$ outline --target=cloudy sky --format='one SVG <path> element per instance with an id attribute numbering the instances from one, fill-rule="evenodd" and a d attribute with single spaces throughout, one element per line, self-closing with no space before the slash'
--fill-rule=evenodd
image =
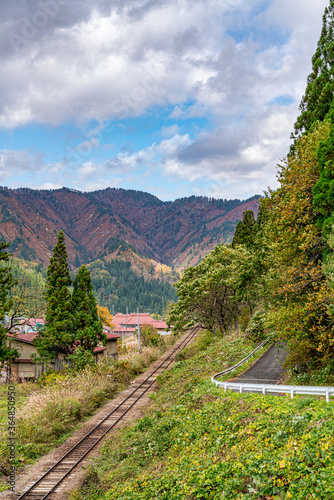
<path id="1" fill-rule="evenodd" d="M 13 0 L 0 3 L 0 185 L 51 189 L 64 186 L 86 191 L 110 187 L 130 188 L 150 192 L 165 200 L 196 194 L 224 198 L 246 198 L 276 185 L 276 165 L 289 150 L 290 138 L 320 32 L 323 11 L 329 0 L 185 0 Z"/>

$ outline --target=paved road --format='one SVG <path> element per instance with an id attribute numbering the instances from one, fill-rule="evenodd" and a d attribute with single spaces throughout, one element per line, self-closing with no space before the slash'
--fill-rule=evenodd
<path id="1" fill-rule="evenodd" d="M 287 356 L 287 352 L 281 347 L 277 348 L 277 344 L 275 342 L 262 356 L 249 370 L 232 380 L 238 382 L 243 382 L 263 384 L 263 383 L 274 384 L 278 384 L 283 377 L 285 372 L 282 366 Z M 283 343 L 277 343 L 281 345 Z"/>

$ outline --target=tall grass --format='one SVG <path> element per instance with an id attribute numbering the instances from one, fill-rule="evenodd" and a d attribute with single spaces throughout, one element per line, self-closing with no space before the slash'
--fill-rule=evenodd
<path id="1" fill-rule="evenodd" d="M 113 397 L 124 389 L 130 381 L 143 372 L 152 363 L 170 346 L 174 339 L 166 337 L 160 347 L 144 347 L 140 353 L 129 348 L 115 360 L 105 360 L 93 366 L 78 372 L 52 372 L 33 384 L 22 384 L 30 387 L 26 401 L 18 408 L 17 417 L 17 457 L 18 465 L 32 462 L 61 443 L 77 428 L 78 424 L 91 415 L 107 400 Z M 6 425 L 5 419 L 0 420 L 0 475 L 8 473 L 9 469 L 7 444 Z"/>

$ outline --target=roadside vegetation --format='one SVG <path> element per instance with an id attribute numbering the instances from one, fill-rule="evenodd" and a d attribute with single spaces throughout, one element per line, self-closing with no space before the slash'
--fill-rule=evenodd
<path id="1" fill-rule="evenodd" d="M 232 335 L 222 338 L 207 334 L 182 352 L 177 363 L 159 378 L 159 390 L 151 395 L 152 403 L 145 416 L 134 424 L 113 433 L 107 438 L 100 455 L 86 471 L 86 479 L 81 490 L 71 493 L 70 500 L 152 500 L 235 499 L 252 500 L 256 498 L 269 500 L 288 499 L 333 499 L 334 433 L 333 404 L 315 398 L 297 397 L 292 400 L 285 396 L 281 397 L 225 392 L 211 383 L 210 378 L 213 373 L 234 364 L 247 355 L 253 346 L 248 338 Z"/>
<path id="2" fill-rule="evenodd" d="M 292 379 L 300 382 L 333 380 L 334 370 L 334 234 L 334 63 L 333 40 L 334 0 L 330 0 L 324 12 L 322 29 L 315 54 L 312 59 L 312 73 L 308 76 L 306 89 L 300 105 L 300 115 L 297 119 L 292 136 L 293 142 L 286 158 L 282 159 L 278 168 L 278 189 L 268 189 L 260 201 L 257 217 L 250 210 L 246 210 L 236 227 L 235 234 L 231 245 L 219 245 L 195 267 L 186 269 L 183 276 L 176 286 L 178 291 L 178 302 L 171 306 L 168 321 L 177 331 L 196 322 L 214 334 L 225 334 L 231 326 L 235 327 L 241 320 L 245 328 L 248 322 L 252 328 L 256 313 L 261 316 L 264 327 L 272 329 L 280 340 L 284 340 L 290 348 L 286 364 L 290 369 Z"/>
<path id="3" fill-rule="evenodd" d="M 99 407 L 125 389 L 132 380 L 142 373 L 168 349 L 176 339 L 172 336 L 163 336 L 158 346 L 144 346 L 139 354 L 138 345 L 133 338 L 127 339 L 122 353 L 117 360 L 106 360 L 80 370 L 64 370 L 60 372 L 51 372 L 34 383 L 30 382 L 16 385 L 16 394 L 17 424 L 16 435 L 17 441 L 16 456 L 18 469 L 24 465 L 33 463 L 36 459 L 50 451 L 66 440 L 78 427 L 85 420 L 92 415 Z M 7 413 L 7 396 L 8 386 L 0 386 L 0 479 L 8 474 L 9 468 L 8 458 Z"/>

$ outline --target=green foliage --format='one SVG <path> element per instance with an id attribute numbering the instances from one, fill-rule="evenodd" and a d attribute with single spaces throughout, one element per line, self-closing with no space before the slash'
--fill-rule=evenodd
<path id="1" fill-rule="evenodd" d="M 174 331 L 178 332 L 187 327 L 196 323 L 215 334 L 220 333 L 225 334 L 231 326 L 238 327 L 238 316 L 245 306 L 252 312 L 255 304 L 258 300 L 263 287 L 261 283 L 261 252 L 256 252 L 243 245 L 238 245 L 234 248 L 228 245 L 219 245 L 195 267 L 186 269 L 180 281 L 175 285 L 178 290 L 178 302 L 171 305 L 167 321 L 169 325 L 173 325 Z"/>
<path id="2" fill-rule="evenodd" d="M 159 334 L 157 329 L 150 325 L 146 324 L 145 324 L 140 328 L 141 344 L 144 346 L 151 346 L 156 347 L 160 344 L 162 340 L 160 334 Z"/>
<path id="3" fill-rule="evenodd" d="M 74 352 L 67 357 L 68 361 L 70 362 L 70 366 L 73 366 L 76 371 L 85 369 L 86 367 L 90 366 L 90 367 L 94 365 L 95 363 L 95 357 L 91 350 L 86 349 L 80 345 L 76 347 Z"/>
<path id="4" fill-rule="evenodd" d="M 111 312 L 114 305 L 114 311 L 125 313 L 127 306 L 130 311 L 136 311 L 138 306 L 142 310 L 160 314 L 164 314 L 170 302 L 176 299 L 176 294 L 172 285 L 157 279 L 146 281 L 143 276 L 138 276 L 132 271 L 130 262 L 119 260 L 111 260 L 107 262 L 101 260 L 97 260 L 87 265 L 91 273 L 91 278 L 95 296 L 98 303 L 102 306 L 107 306 Z"/>
<path id="5" fill-rule="evenodd" d="M 321 34 L 316 51 L 312 59 L 312 72 L 308 77 L 306 90 L 301 102 L 300 107 L 301 113 L 295 124 L 295 134 L 293 137 L 301 136 L 304 132 L 308 132 L 312 129 L 312 125 L 318 121 L 323 121 L 330 109 L 333 100 L 334 52 L 333 39 L 334 1 L 330 0 L 329 6 L 325 9 Z"/>
<path id="6" fill-rule="evenodd" d="M 334 221 L 333 213 L 334 209 L 334 155 L 333 151 L 334 145 L 334 108 L 331 112 L 330 120 L 331 126 L 328 138 L 321 142 L 318 151 L 319 178 L 315 184 L 312 191 L 313 195 L 313 204 L 318 213 L 318 221 L 324 232 L 326 234 L 331 227 Z"/>
<path id="7" fill-rule="evenodd" d="M 83 264 L 79 269 L 73 283 L 73 291 L 71 299 L 72 306 L 71 311 L 74 317 L 73 333 L 75 340 L 75 345 L 81 347 L 83 351 L 90 350 L 93 354 L 93 350 L 101 341 L 105 346 L 107 339 L 102 330 L 102 324 L 98 317 L 97 307 L 95 298 L 93 294 L 93 289 L 89 271 Z"/>
<path id="8" fill-rule="evenodd" d="M 247 210 L 243 212 L 243 218 L 237 224 L 232 242 L 232 246 L 234 247 L 237 245 L 243 244 L 248 248 L 252 248 L 254 244 L 255 233 L 255 229 L 256 223 L 253 211 L 251 210 Z"/>
<path id="9" fill-rule="evenodd" d="M 175 285 L 178 290 L 178 302 L 171 305 L 167 321 L 168 325 L 173 325 L 174 331 L 179 332 L 185 328 L 196 323 L 215 334 L 219 333 L 225 333 L 230 325 L 237 323 L 238 311 L 238 303 L 234 300 L 236 292 L 229 282 L 230 273 L 229 272 L 234 256 L 238 252 L 229 246 L 219 245 L 195 267 L 186 269 L 180 281 Z"/>
<path id="10" fill-rule="evenodd" d="M 18 357 L 18 352 L 16 349 L 12 349 L 8 342 L 8 330 L 3 323 L 5 316 L 9 311 L 12 306 L 12 301 L 10 298 L 10 293 L 14 283 L 10 267 L 8 265 L 9 255 L 6 249 L 8 248 L 9 244 L 2 241 L 0 243 L 0 363 L 7 361 L 7 363 Z"/>
<path id="11" fill-rule="evenodd" d="M 10 311 L 10 316 L 17 317 L 23 316 L 27 318 L 37 318 L 44 317 L 46 306 L 44 294 L 45 294 L 45 282 L 41 273 L 34 267 L 28 269 L 24 266 L 24 262 L 17 259 L 11 258 L 8 265 L 10 265 L 12 275 L 14 280 L 14 284 L 11 289 L 10 296 L 12 303 Z"/>
<path id="12" fill-rule="evenodd" d="M 58 235 L 58 240 L 53 252 L 47 272 L 46 291 L 46 300 L 47 304 L 46 317 L 46 327 L 38 336 L 35 341 L 39 354 L 43 357 L 55 358 L 59 353 L 69 354 L 72 349 L 73 343 L 75 339 L 74 320 L 72 309 L 71 295 L 68 287 L 71 285 L 71 281 L 68 267 L 64 233 L 61 230 Z"/>
<path id="13" fill-rule="evenodd" d="M 262 342 L 265 338 L 265 323 L 264 316 L 263 312 L 258 311 L 254 315 L 246 331 L 246 333 L 247 337 L 251 339 L 254 343 L 258 343 Z"/>
<path id="14" fill-rule="evenodd" d="M 317 212 L 313 203 L 312 190 L 319 177 L 317 154 L 320 143 L 329 137 L 330 123 L 326 121 L 296 142 L 295 155 L 289 157 L 287 163 L 281 167 L 279 180 L 281 185 L 279 189 L 271 194 L 269 203 L 271 207 L 270 219 L 266 227 L 266 236 L 268 243 L 268 271 L 266 277 L 266 286 L 267 294 L 270 298 L 270 310 L 271 324 L 288 343 L 290 366 L 301 365 L 305 371 L 309 363 L 316 361 L 323 363 L 333 355 L 333 318 L 329 306 L 334 300 L 333 292 L 324 274 L 321 261 L 324 246 L 321 231 L 317 223 Z"/>

